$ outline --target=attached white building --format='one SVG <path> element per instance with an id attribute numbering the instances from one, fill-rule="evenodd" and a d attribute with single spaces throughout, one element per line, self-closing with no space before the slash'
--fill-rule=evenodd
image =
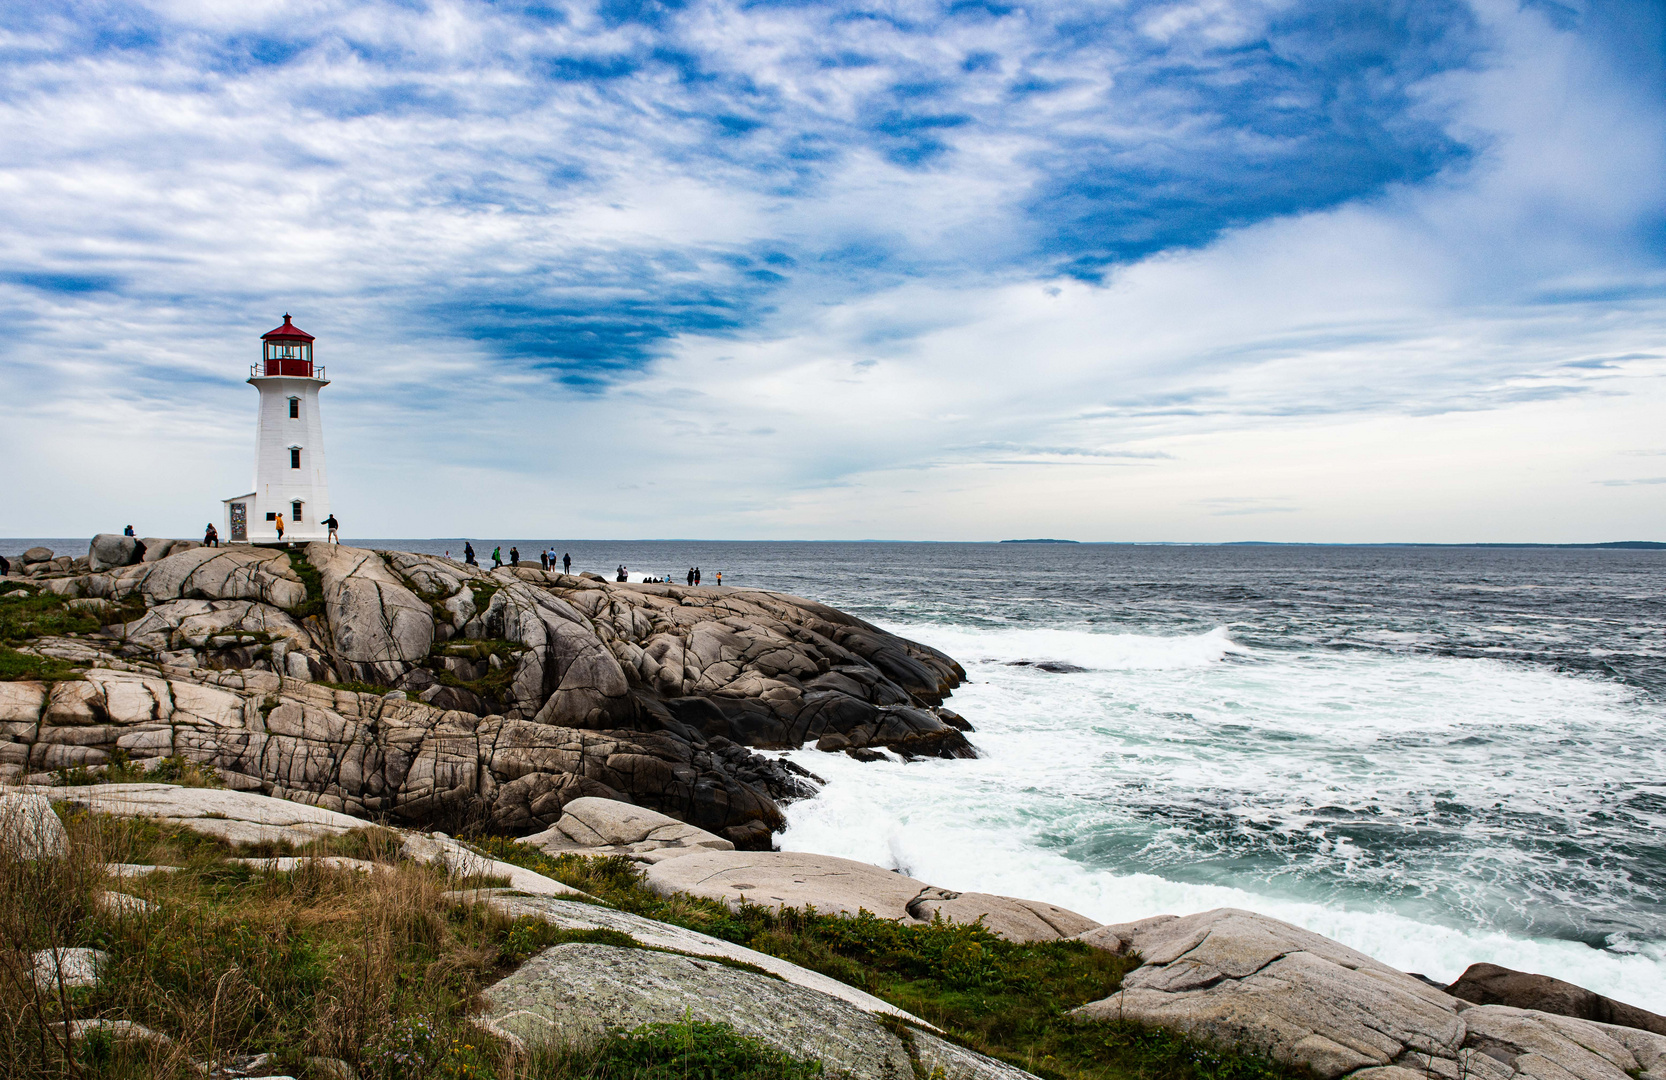
<path id="1" fill-rule="evenodd" d="M 328 532 L 323 520 L 331 515 L 318 393 L 328 383 L 324 368 L 313 364 L 313 336 L 295 327 L 287 313 L 282 326 L 263 335 L 263 359 L 252 368 L 248 381 L 260 391 L 254 489 L 251 493 L 225 500 L 225 525 L 221 540 L 233 542 L 269 542 L 277 540 L 277 517 L 282 515 L 285 540 L 324 540 Z"/>

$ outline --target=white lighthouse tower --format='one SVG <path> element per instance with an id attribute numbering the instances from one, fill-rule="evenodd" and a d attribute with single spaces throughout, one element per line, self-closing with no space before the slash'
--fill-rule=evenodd
<path id="1" fill-rule="evenodd" d="M 324 540 L 328 532 L 323 522 L 330 514 L 325 455 L 318 393 L 328 383 L 324 368 L 313 364 L 313 336 L 294 326 L 289 315 L 285 313 L 283 325 L 263 335 L 262 361 L 252 367 L 248 382 L 260 390 L 254 492 L 225 501 L 225 538 L 233 542 L 270 542 L 278 539 L 277 518 L 282 515 L 286 540 Z"/>

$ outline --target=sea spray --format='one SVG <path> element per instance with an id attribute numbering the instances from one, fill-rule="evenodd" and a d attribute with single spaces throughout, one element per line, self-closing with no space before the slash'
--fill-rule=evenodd
<path id="1" fill-rule="evenodd" d="M 791 756 L 830 781 L 820 797 L 790 806 L 781 845 L 890 865 L 944 887 L 1038 897 L 1109 922 L 1233 906 L 1262 911 L 1336 938 L 1394 965 L 1447 981 L 1479 960 L 1552 974 L 1649 1008 L 1666 1009 L 1658 847 L 1637 843 L 1634 781 L 1660 775 L 1666 726 L 1653 703 L 1622 684 L 1513 662 L 1367 651 L 1271 650 L 1244 647 L 1224 627 L 1189 636 L 1098 633 L 1057 627 L 981 629 L 934 624 L 886 626 L 961 658 L 971 679 L 950 702 L 978 725 L 979 761 L 860 762 L 805 750 Z"/>

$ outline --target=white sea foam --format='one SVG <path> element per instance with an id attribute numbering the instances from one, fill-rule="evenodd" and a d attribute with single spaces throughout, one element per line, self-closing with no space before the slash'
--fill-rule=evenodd
<path id="1" fill-rule="evenodd" d="M 892 865 L 940 886 L 1045 898 L 1109 922 L 1230 905 L 1265 912 L 1343 941 L 1397 967 L 1447 981 L 1480 960 L 1555 975 L 1647 1008 L 1666 1011 L 1666 950 L 1657 922 L 1660 884 L 1616 857 L 1602 830 L 1622 807 L 1629 831 L 1666 824 L 1625 800 L 1639 778 L 1660 777 L 1666 764 L 1666 717 L 1620 684 L 1497 661 L 1363 652 L 1246 651 L 1223 629 L 1186 637 L 927 625 L 895 628 L 961 659 L 972 677 L 951 703 L 977 725 L 978 761 L 858 762 L 804 750 L 792 757 L 831 781 L 819 797 L 790 806 L 782 846 Z M 1014 661 L 1051 661 L 1089 669 L 1058 674 Z"/>

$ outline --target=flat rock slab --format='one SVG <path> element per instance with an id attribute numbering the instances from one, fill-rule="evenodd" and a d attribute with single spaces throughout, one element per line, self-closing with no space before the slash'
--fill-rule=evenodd
<path id="1" fill-rule="evenodd" d="M 735 846 L 731 841 L 658 812 L 616 800 L 588 796 L 574 799 L 564 805 L 562 816 L 551 829 L 524 838 L 523 842 L 538 847 L 550 854 L 569 852 L 605 855 L 622 855 L 645 861 L 657 861 L 701 850 L 733 851 Z"/>
<path id="2" fill-rule="evenodd" d="M 46 993 L 56 993 L 60 987 L 67 989 L 91 987 L 97 984 L 101 969 L 108 959 L 108 955 L 100 950 L 88 948 L 58 948 L 38 951 L 32 955 L 33 976 L 36 986 Z"/>
<path id="3" fill-rule="evenodd" d="M 724 901 L 735 907 L 745 902 L 775 908 L 814 907 L 819 913 L 856 915 L 862 909 L 882 918 L 918 922 L 908 911 L 908 904 L 930 887 L 928 883 L 866 863 L 829 856 L 792 852 L 735 852 L 700 852 L 657 863 L 647 869 L 647 884 L 661 896 L 679 892 Z"/>
<path id="4" fill-rule="evenodd" d="M 649 886 L 663 895 L 679 892 L 724 901 L 733 906 L 750 903 L 775 909 L 813 907 L 820 913 L 854 915 L 864 909 L 878 917 L 920 925 L 939 914 L 948 921 L 971 923 L 981 918 L 988 930 L 1010 940 L 1024 942 L 1061 939 L 1091 930 L 1101 924 L 1074 912 L 1046 903 L 980 893 L 956 893 L 877 866 L 836 857 L 794 852 L 696 852 L 656 863 L 646 871 Z"/>
<path id="5" fill-rule="evenodd" d="M 535 872 L 504 861 L 489 858 L 442 834 L 412 834 L 407 836 L 402 847 L 402 854 L 415 861 L 438 864 L 451 874 L 461 877 L 499 877 L 507 880 L 511 888 L 519 892 L 542 896 L 571 896 L 593 900 L 587 893 Z"/>
<path id="6" fill-rule="evenodd" d="M 158 905 L 138 897 L 114 891 L 102 891 L 97 898 L 98 906 L 103 910 L 119 917 L 143 917 L 151 914 L 158 910 Z"/>
<path id="7" fill-rule="evenodd" d="M 830 1074 L 847 1073 L 855 1080 L 896 1080 L 914 1075 L 909 1045 L 862 1010 L 825 994 L 711 961 L 662 952 L 588 944 L 570 944 L 549 948 L 483 994 L 488 1006 L 486 1026 L 528 1044 L 597 1037 L 609 1029 L 629 1029 L 646 1023 L 721 1022 L 786 1054 L 822 1061 Z M 1025 1077 L 991 1061 L 989 1070 L 960 1072 L 955 1080 Z"/>
<path id="8" fill-rule="evenodd" d="M 1262 915 L 1234 909 L 1220 909 L 1182 918 L 1165 916 L 1092 930 L 1078 939 L 1117 952 L 1138 952 L 1146 963 L 1125 977 L 1122 992 L 1074 1010 L 1077 1016 L 1105 1020 L 1125 1019 L 1175 1030 L 1211 1042 L 1306 1067 L 1323 1080 L 1345 1076 L 1359 1080 L 1409 1080 L 1409 1076 L 1501 1080 L 1527 1076 L 1540 1080 L 1616 1080 L 1628 1074 L 1666 1080 L 1666 1037 L 1644 1031 L 1500 1006 L 1473 1006 L 1327 938 Z"/>
<path id="9" fill-rule="evenodd" d="M 562 929 L 608 929 L 626 933 L 644 945 L 702 957 L 718 957 L 755 966 L 797 986 L 833 996 L 866 1012 L 893 1016 L 927 1028 L 936 1029 L 919 1018 L 880 999 L 827 976 L 758 951 L 688 929 L 593 904 L 547 897 L 520 897 L 508 891 L 483 890 L 476 893 L 459 894 L 461 898 L 478 899 L 511 918 L 528 917 L 540 919 Z"/>
<path id="10" fill-rule="evenodd" d="M 147 817 L 236 843 L 252 843 L 282 841 L 299 844 L 368 827 L 371 823 L 348 815 L 314 806 L 247 792 L 157 784 L 111 784 L 27 789 L 87 810 L 122 817 Z"/>
<path id="11" fill-rule="evenodd" d="M 960 923 L 971 923 L 981 920 L 987 929 L 1005 939 L 1023 943 L 1073 937 L 1098 928 L 1101 924 L 1078 913 L 1048 903 L 975 892 L 957 893 L 932 887 L 909 904 L 907 910 L 916 919 L 929 920 L 940 914 L 945 920 Z"/>

